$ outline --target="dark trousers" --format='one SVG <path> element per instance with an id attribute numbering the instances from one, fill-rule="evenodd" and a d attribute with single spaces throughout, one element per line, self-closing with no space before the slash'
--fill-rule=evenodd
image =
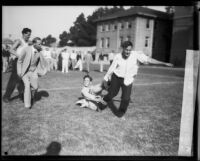
<path id="1" fill-rule="evenodd" d="M 117 75 L 113 73 L 111 79 L 111 81 L 110 86 L 108 90 L 108 94 L 104 97 L 104 101 L 108 102 L 108 103 L 113 100 L 111 99 L 116 96 L 118 93 L 120 89 L 121 86 L 122 91 L 121 100 L 119 110 L 120 116 L 124 115 L 127 110 L 128 104 L 129 106 L 131 92 L 132 90 L 132 84 L 128 85 L 129 86 L 124 85 L 124 78 L 121 78 L 117 76 Z"/>
<path id="2" fill-rule="evenodd" d="M 13 59 L 12 66 L 12 72 L 7 85 L 6 90 L 6 91 L 3 97 L 6 98 L 8 98 L 8 100 L 11 96 L 16 86 L 17 86 L 17 87 L 19 94 L 22 94 L 24 89 L 23 81 L 21 79 L 17 74 L 17 57 L 14 61 Z"/>

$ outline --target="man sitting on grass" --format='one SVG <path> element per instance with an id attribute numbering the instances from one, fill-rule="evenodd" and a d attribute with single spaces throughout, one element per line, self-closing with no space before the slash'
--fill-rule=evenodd
<path id="1" fill-rule="evenodd" d="M 85 75 L 83 79 L 83 87 L 81 91 L 81 93 L 83 97 L 84 98 L 80 100 L 75 103 L 81 106 L 79 107 L 86 107 L 96 111 L 101 111 L 101 106 L 105 105 L 106 104 L 103 100 L 101 96 L 101 92 L 106 88 L 103 88 L 102 84 L 92 85 L 92 77 L 88 76 L 90 75 Z"/>

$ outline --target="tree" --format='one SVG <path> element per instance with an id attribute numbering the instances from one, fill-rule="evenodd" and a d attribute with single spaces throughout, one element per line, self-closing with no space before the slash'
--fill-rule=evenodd
<path id="1" fill-rule="evenodd" d="M 59 35 L 60 41 L 59 42 L 59 46 L 62 47 L 67 45 L 69 40 L 70 40 L 70 34 L 65 31 L 63 33 Z"/>
<path id="2" fill-rule="evenodd" d="M 60 36 L 60 41 L 59 43 L 61 46 L 66 44 L 69 39 L 73 42 L 75 46 L 92 46 L 96 45 L 96 37 L 97 29 L 95 20 L 96 20 L 104 16 L 115 13 L 119 11 L 123 11 L 126 10 L 122 7 L 124 6 L 114 6 L 111 8 L 105 7 L 101 7 L 96 10 L 90 15 L 86 19 L 83 13 L 82 13 L 79 15 L 74 23 L 74 24 L 70 29 L 68 34 L 65 30 Z"/>
<path id="3" fill-rule="evenodd" d="M 172 14 L 175 12 L 175 7 L 173 6 L 166 6 L 165 9 L 167 13 Z"/>
<path id="4" fill-rule="evenodd" d="M 49 35 L 45 38 L 42 39 L 42 44 L 45 46 L 49 46 L 50 47 L 52 43 L 55 43 L 56 42 L 56 38 L 52 37 L 51 33 L 50 35 Z"/>

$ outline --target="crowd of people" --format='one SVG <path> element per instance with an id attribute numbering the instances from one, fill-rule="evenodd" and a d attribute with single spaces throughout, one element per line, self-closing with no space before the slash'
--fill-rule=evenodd
<path id="1" fill-rule="evenodd" d="M 38 88 L 38 76 L 43 76 L 49 71 L 54 70 L 58 70 L 59 65 L 63 73 L 68 73 L 69 70 L 83 70 L 83 62 L 86 62 L 86 69 L 89 74 L 90 70 L 90 62 L 95 60 L 94 55 L 90 50 L 85 53 L 65 48 L 59 51 L 56 47 L 45 47 L 41 45 L 41 38 L 36 37 L 31 41 L 29 40 L 32 32 L 30 28 L 24 28 L 22 31 L 22 38 L 16 40 L 14 44 L 10 47 L 2 47 L 3 72 L 7 71 L 9 57 L 12 57 L 12 71 L 6 89 L 6 91 L 3 96 L 3 101 L 8 102 L 11 100 L 11 96 L 16 86 L 20 97 L 24 103 L 24 107 L 30 109 L 34 103 Z M 117 95 L 121 87 L 122 90 L 121 101 L 118 111 L 119 117 L 122 117 L 125 113 L 129 104 L 132 89 L 132 85 L 137 74 L 139 66 L 138 61 L 145 64 L 161 64 L 172 67 L 172 64 L 159 61 L 147 56 L 141 51 L 133 51 L 133 44 L 129 41 L 122 42 L 122 52 L 115 54 L 113 50 L 108 56 L 110 62 L 110 66 L 107 72 L 98 85 L 92 85 L 92 78 L 88 73 L 83 79 L 83 87 L 81 92 L 83 99 L 76 102 L 78 104 L 82 107 L 87 107 L 93 110 L 101 111 L 102 107 L 111 106 L 113 97 Z M 98 53 L 99 56 L 100 72 L 103 72 L 104 58 L 103 53 Z M 103 96 L 100 94 L 103 90 L 107 90 L 107 94 Z"/>

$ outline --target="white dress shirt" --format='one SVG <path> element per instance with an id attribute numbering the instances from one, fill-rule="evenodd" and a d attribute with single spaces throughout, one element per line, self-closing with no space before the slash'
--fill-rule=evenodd
<path id="1" fill-rule="evenodd" d="M 63 60 L 69 60 L 69 57 L 71 55 L 67 52 L 62 52 L 62 56 Z"/>
<path id="2" fill-rule="evenodd" d="M 23 49 L 28 46 L 28 42 L 25 42 L 23 38 L 20 38 L 20 42 L 21 42 L 19 47 L 16 49 L 16 53 L 18 57 L 20 56 Z"/>
<path id="3" fill-rule="evenodd" d="M 113 72 L 119 77 L 124 78 L 124 83 L 125 85 L 129 85 L 133 82 L 135 74 L 136 75 L 137 75 L 138 69 L 138 65 L 137 61 L 140 61 L 142 63 L 148 62 L 148 56 L 147 56 L 141 51 L 131 51 L 130 56 L 126 59 L 123 58 L 121 53 L 116 54 L 116 56 L 114 58 L 113 62 L 108 71 L 104 77 L 104 80 L 108 81 L 110 78 Z"/>

